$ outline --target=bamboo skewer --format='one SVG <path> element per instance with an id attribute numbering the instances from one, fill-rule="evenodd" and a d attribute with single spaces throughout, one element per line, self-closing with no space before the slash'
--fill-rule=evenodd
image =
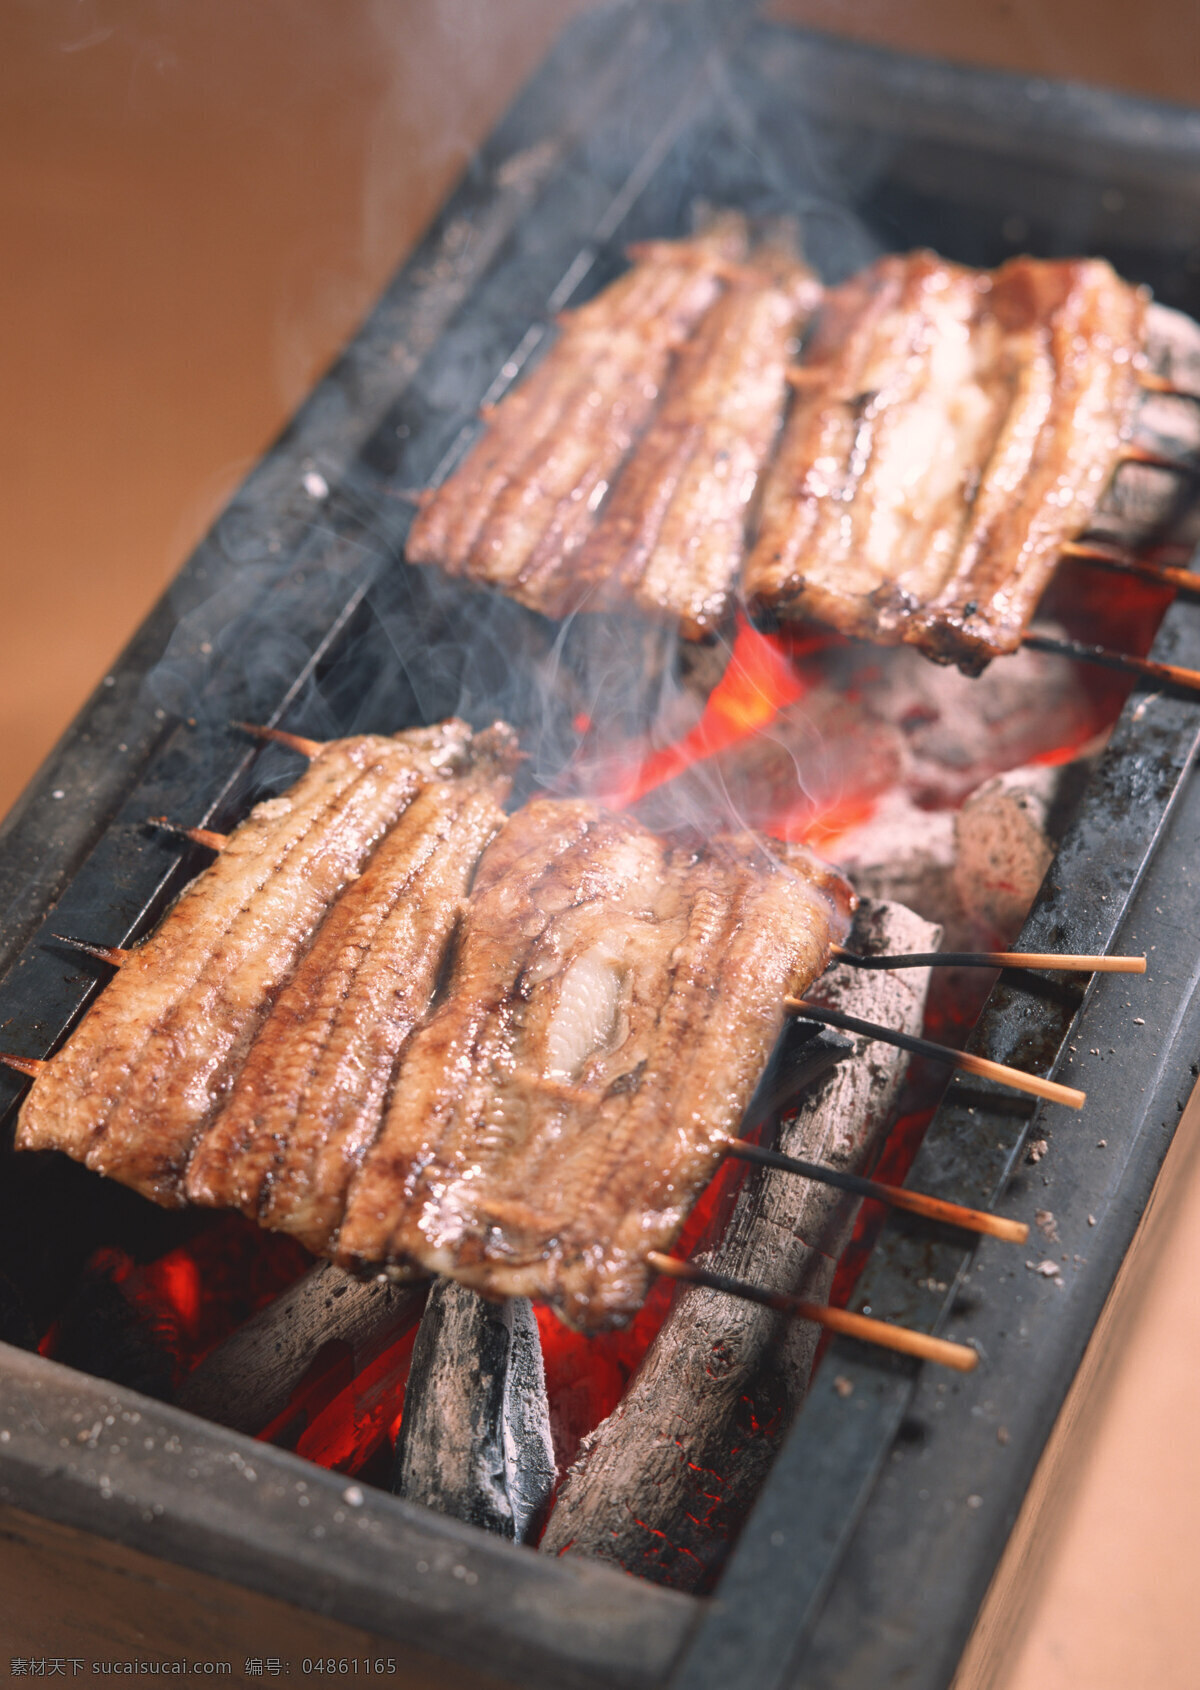
<path id="1" fill-rule="evenodd" d="M 1070 541 L 1061 546 L 1062 555 L 1088 563 L 1093 563 L 1120 573 L 1128 573 L 1152 583 L 1184 592 L 1200 594 L 1200 575 L 1187 568 L 1142 559 L 1120 549 L 1096 543 L 1092 544 Z"/>
<path id="2" fill-rule="evenodd" d="M 192 842 L 218 853 L 223 850 L 228 841 L 229 835 L 199 827 L 189 828 L 173 822 L 165 816 L 148 818 L 148 825 L 185 837 Z"/>
<path id="3" fill-rule="evenodd" d="M 806 1177 L 862 1197 L 881 1201 L 933 1219 L 1014 1242 L 1024 1243 L 1028 1235 L 1027 1225 L 902 1188 L 790 1157 L 775 1151 L 732 1138 L 725 1141 L 725 1152 L 745 1161 Z M 56 934 L 55 938 L 119 968 L 131 953 L 126 949 L 96 945 Z M 18 1072 L 35 1077 L 46 1062 L 2 1054 L 0 1060 Z"/>
<path id="4" fill-rule="evenodd" d="M 1155 680 L 1191 691 L 1200 691 L 1200 670 L 1184 667 L 1114 651 L 1108 648 L 1032 632 L 1023 635 L 1022 643 L 1028 648 L 1092 663 Z"/>
<path id="5" fill-rule="evenodd" d="M 320 753 L 324 748 L 321 742 L 280 729 L 235 720 L 231 726 L 257 739 L 281 744 L 310 759 Z M 148 818 L 148 824 L 180 835 L 199 845 L 217 852 L 223 850 L 228 841 L 229 835 L 200 827 L 188 828 L 175 823 L 165 816 Z M 82 948 L 88 948 L 80 942 L 67 940 L 68 943 L 80 943 Z"/>
<path id="6" fill-rule="evenodd" d="M 835 944 L 831 950 L 838 961 L 860 968 L 885 970 L 934 966 L 975 967 L 983 968 L 1016 967 L 1085 972 L 1142 974 L 1146 972 L 1146 956 L 1066 955 L 999 951 L 911 953 L 887 956 L 864 956 Z"/>
<path id="7" fill-rule="evenodd" d="M 56 941 L 76 949 L 118 968 L 123 965 L 131 953 L 130 948 L 110 947 L 60 934 L 51 935 Z"/>
<path id="8" fill-rule="evenodd" d="M 970 1053 L 957 1051 L 924 1039 L 897 1032 L 840 1012 L 813 1005 L 802 999 L 785 998 L 784 1006 L 787 1011 L 827 1025 L 857 1033 L 948 1064 L 979 1077 L 990 1079 L 1035 1096 L 1075 1108 L 1082 1108 L 1086 1101 L 1086 1093 Z"/>
<path id="9" fill-rule="evenodd" d="M 1021 1243 L 1028 1237 L 1027 1225 L 895 1186 L 795 1158 L 732 1137 L 724 1142 L 726 1153 L 746 1161 L 803 1176 L 865 1198 L 873 1199 L 969 1230 Z M 964 962 L 990 966 L 1019 957 L 1029 965 L 1046 963 L 1047 959 L 1021 953 L 914 953 L 893 957 L 864 958 L 835 945 L 834 953 L 840 960 L 871 968 L 884 967 L 926 966 L 935 962 Z M 53 939 L 119 969 L 131 954 L 130 948 L 107 946 L 56 933 Z M 1119 964 L 1124 971 L 1144 972 L 1145 958 L 1084 958 L 1048 958 L 1050 964 L 1071 965 Z M 34 1060 L 14 1058 L 13 1063 Z M 36 1068 L 21 1068 L 34 1073 Z"/>
<path id="10" fill-rule="evenodd" d="M 1122 450 L 1118 459 L 1118 468 L 1124 464 L 1143 465 L 1191 477 L 1200 476 L 1200 463 L 1174 457 L 1134 445 L 1126 445 Z"/>
<path id="11" fill-rule="evenodd" d="M 232 721 L 231 726 L 257 739 L 281 744 L 307 758 L 312 759 L 324 749 L 322 743 L 306 737 L 297 735 L 278 728 L 258 725 L 240 721 Z"/>
<path id="12" fill-rule="evenodd" d="M 648 1263 L 660 1273 L 735 1295 L 799 1318 L 808 1319 L 825 1328 L 897 1351 L 941 1363 L 962 1372 L 972 1371 L 979 1359 L 973 1349 L 850 1312 L 820 1305 L 711 1272 L 653 1250 L 647 1254 Z M 0 1064 L 35 1079 L 47 1062 L 0 1053 Z M 948 1209 L 959 1212 L 956 1205 L 944 1205 Z M 980 1217 L 994 1222 L 999 1217 Z"/>
<path id="13" fill-rule="evenodd" d="M 1200 401 L 1200 393 L 1177 387 L 1169 378 L 1150 370 L 1137 371 L 1137 383 L 1145 392 L 1194 401 Z"/>
<path id="14" fill-rule="evenodd" d="M 866 1199 L 873 1200 L 970 1231 L 1021 1244 L 1027 1241 L 1029 1229 L 1027 1224 L 875 1180 L 786 1155 L 782 1152 L 730 1138 L 726 1143 L 726 1153 L 746 1162 L 808 1178 Z"/>
<path id="15" fill-rule="evenodd" d="M 725 1152 L 746 1161 L 795 1173 L 864 1197 L 874 1199 L 963 1228 L 1022 1243 L 1028 1235 L 1027 1226 L 960 1205 L 795 1158 L 732 1138 L 725 1140 Z M 106 946 L 56 933 L 54 939 L 118 968 L 123 965 L 131 953 L 128 948 Z M 930 962 L 951 960 L 945 953 L 914 954 L 897 958 L 861 959 L 837 946 L 834 951 L 844 960 L 854 960 L 869 966 L 925 966 Z M 1097 959 L 1104 961 L 1136 962 L 1144 959 Z M 985 953 L 998 958 L 1006 953 Z M 14 1058 L 13 1063 L 34 1060 Z M 1078 959 L 1093 963 L 1096 959 Z"/>
<path id="16" fill-rule="evenodd" d="M 1055 953 L 991 952 L 929 952 L 866 957 L 835 944 L 831 952 L 838 961 L 860 968 L 886 970 L 938 966 L 981 967 L 1019 967 L 1074 971 L 1141 974 L 1146 972 L 1146 956 L 1061 955 Z M 53 939 L 119 968 L 131 954 L 129 948 L 107 946 L 66 935 L 54 934 Z"/>
<path id="17" fill-rule="evenodd" d="M 0 1063 L 21 1074 L 35 1079 L 42 1069 L 47 1065 L 45 1059 L 29 1059 L 6 1053 L 0 1053 Z"/>
<path id="18" fill-rule="evenodd" d="M 816 1304 L 788 1294 L 775 1292 L 742 1280 L 723 1275 L 657 1251 L 649 1251 L 646 1260 L 660 1274 L 751 1301 L 796 1318 L 809 1320 L 823 1328 L 964 1372 L 970 1372 L 978 1365 L 978 1353 L 972 1348 L 828 1305 Z"/>

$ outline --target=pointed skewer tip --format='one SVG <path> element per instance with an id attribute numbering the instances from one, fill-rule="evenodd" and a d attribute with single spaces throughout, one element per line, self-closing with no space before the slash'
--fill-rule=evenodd
<path id="1" fill-rule="evenodd" d="M 274 727 L 263 726 L 242 721 L 232 721 L 231 726 L 235 729 L 263 741 L 278 743 L 310 759 L 318 755 L 323 749 L 321 742 Z"/>
<path id="2" fill-rule="evenodd" d="M 35 1078 L 46 1065 L 45 1060 L 24 1058 L 7 1053 L 0 1053 L 0 1063 L 17 1072 L 28 1077 Z"/>
<path id="3" fill-rule="evenodd" d="M 126 960 L 131 952 L 126 948 L 105 946 L 66 935 L 55 933 L 51 935 L 56 941 L 119 968 Z"/>
<path id="4" fill-rule="evenodd" d="M 147 818 L 147 825 L 174 833 L 208 849 L 218 853 L 223 850 L 228 841 L 228 835 L 199 827 L 188 827 L 174 822 L 165 816 Z"/>

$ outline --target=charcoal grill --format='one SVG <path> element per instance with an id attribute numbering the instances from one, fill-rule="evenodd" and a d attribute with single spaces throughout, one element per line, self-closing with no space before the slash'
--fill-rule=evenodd
<path id="1" fill-rule="evenodd" d="M 0 1271 L 0 1509 L 6 1632 L 15 1653 L 198 1653 L 212 1613 L 229 1653 L 395 1657 L 395 1683 L 531 1686 L 944 1686 L 949 1680 L 1039 1455 L 1138 1223 L 1195 1077 L 1200 1040 L 1200 949 L 1193 891 L 1200 791 L 1189 771 L 1200 728 L 1197 701 L 1135 690 L 1021 939 L 1027 949 L 1148 951 L 1145 983 L 1103 975 L 1088 989 L 1039 977 L 1003 977 L 975 1036 L 988 1055 L 1062 1073 L 1092 1093 L 1080 1119 L 957 1079 L 922 1145 L 912 1183 L 969 1205 L 1053 1206 L 1069 1262 L 1059 1288 L 994 1246 L 890 1219 L 859 1282 L 856 1307 L 980 1343 L 984 1364 L 964 1380 L 836 1342 L 713 1597 L 702 1603 L 585 1562 L 543 1559 L 21 1348 L 50 1321 L 95 1239 L 125 1237 L 149 1255 L 193 1226 L 54 1158 L 6 1157 Z M 540 618 L 508 605 L 483 622 L 471 592 L 398 563 L 410 511 L 403 492 L 436 478 L 467 438 L 477 406 L 510 384 L 558 311 L 614 275 L 630 240 L 684 231 L 696 199 L 800 216 L 812 261 L 835 280 L 883 246 L 931 245 L 962 262 L 993 265 L 1014 251 L 1102 253 L 1165 302 L 1200 316 L 1200 117 L 1135 98 L 898 56 L 757 22 L 745 5 L 624 5 L 577 22 L 501 124 L 354 342 L 239 492 L 53 754 L 0 833 L 0 1022 L 9 1051 L 45 1055 L 95 988 L 98 975 L 55 945 L 55 931 L 117 945 L 149 925 L 196 865 L 144 821 L 159 813 L 218 828 L 287 775 L 282 757 L 254 756 L 227 731 L 230 718 L 287 723 L 311 734 L 394 728 L 448 713 L 507 714 L 535 747 L 530 779 L 561 765 L 574 743 L 569 703 L 523 694 L 510 678 L 552 657 L 571 668 L 591 705 L 637 720 L 648 699 L 605 689 L 604 668 Z M 1166 614 L 1153 654 L 1200 665 L 1200 609 L 1180 602 Z M 1034 1168 L 1023 1157 L 1034 1125 L 1053 1153 Z M 11 1118 L 21 1085 L 4 1073 L 0 1088 Z"/>

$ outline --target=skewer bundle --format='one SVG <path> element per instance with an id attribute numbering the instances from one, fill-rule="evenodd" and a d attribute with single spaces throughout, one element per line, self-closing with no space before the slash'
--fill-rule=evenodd
<path id="1" fill-rule="evenodd" d="M 319 743 L 261 729 L 312 760 L 306 777 L 227 836 L 187 828 L 217 856 L 146 943 L 132 950 L 67 939 L 120 971 L 61 1052 L 46 1062 L 3 1058 L 37 1080 L 21 1114 L 19 1146 L 61 1149 L 162 1203 L 230 1204 L 342 1261 L 448 1273 L 493 1294 L 532 1290 L 587 1327 L 628 1317 L 653 1272 L 683 1273 L 666 1252 L 692 1200 L 725 1156 L 761 1161 L 973 1231 L 1016 1239 L 1018 1223 L 783 1158 L 738 1141 L 736 1128 L 787 1012 L 847 1027 L 851 1021 L 798 996 L 844 948 L 847 888 L 815 859 L 774 860 L 753 835 L 697 847 L 669 846 L 636 823 L 577 804 L 538 800 L 506 821 L 500 807 L 518 751 L 503 726 L 477 735 L 455 722 L 386 739 Z M 919 1049 L 1076 1107 L 1082 1093 L 917 1040 Z M 657 983 L 663 937 L 643 916 L 650 898 L 689 990 Z M 565 1212 L 540 1212 L 541 1188 L 571 1186 L 570 1167 L 587 1172 Z M 551 1171 L 547 1146 L 572 1136 L 576 1160 Z M 1139 959 L 1073 958 L 1069 966 L 1144 966 Z M 854 1029 L 913 1049 L 914 1040 L 856 1021 Z M 713 1072 L 694 1073 L 698 1050 L 720 1053 Z M 1052 959 L 1004 953 L 1005 964 L 1052 965 Z M 705 1129 L 689 1143 L 681 1123 L 700 1119 Z M 637 1034 L 643 999 L 655 1013 Z M 434 1001 L 449 954 L 452 974 Z M 805 1305 L 794 1313 L 831 1324 Z"/>

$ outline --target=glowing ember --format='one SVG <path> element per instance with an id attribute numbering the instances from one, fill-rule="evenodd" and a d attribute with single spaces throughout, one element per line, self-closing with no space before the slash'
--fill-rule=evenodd
<path id="1" fill-rule="evenodd" d="M 298 1243 L 280 1234 L 267 1233 L 237 1214 L 222 1215 L 182 1244 L 154 1261 L 140 1264 L 125 1250 L 108 1246 L 94 1251 L 84 1266 L 80 1282 L 105 1283 L 116 1290 L 128 1311 L 128 1323 L 163 1360 L 174 1387 L 219 1343 L 306 1271 L 313 1259 Z M 43 1356 L 59 1356 L 62 1342 L 61 1321 L 45 1333 L 38 1347 Z"/>
<path id="2" fill-rule="evenodd" d="M 388 1460 L 402 1421 L 404 1399 L 419 1322 L 419 1309 L 414 1309 L 411 1324 L 398 1336 L 391 1330 L 381 1344 L 368 1340 L 357 1352 L 344 1340 L 331 1340 L 320 1347 L 284 1409 L 258 1435 L 259 1441 L 290 1449 L 321 1466 L 347 1474 L 359 1474 L 377 1454 Z"/>
<path id="3" fill-rule="evenodd" d="M 415 1322 L 411 1329 L 362 1370 L 317 1413 L 310 1416 L 292 1447 L 297 1453 L 326 1468 L 349 1474 L 357 1474 L 386 1441 L 393 1448 L 402 1421 L 404 1397 L 417 1330 Z"/>
<path id="4" fill-rule="evenodd" d="M 677 744 L 650 753 L 607 799 L 617 807 L 628 806 L 691 766 L 757 734 L 774 720 L 780 710 L 802 699 L 813 682 L 795 661 L 839 643 L 840 636 L 825 633 L 800 636 L 759 633 L 740 615 L 729 662 L 697 725 Z"/>
<path id="5" fill-rule="evenodd" d="M 631 1378 L 663 1325 L 681 1287 L 667 1277 L 658 1277 L 634 1320 L 625 1329 L 586 1336 L 567 1328 L 548 1308 L 536 1306 L 559 1479 L 575 1459 L 582 1439 L 617 1407 Z M 747 1170 L 745 1164 L 727 1160 L 695 1206 L 674 1248 L 675 1255 L 690 1256 L 722 1233 Z"/>

